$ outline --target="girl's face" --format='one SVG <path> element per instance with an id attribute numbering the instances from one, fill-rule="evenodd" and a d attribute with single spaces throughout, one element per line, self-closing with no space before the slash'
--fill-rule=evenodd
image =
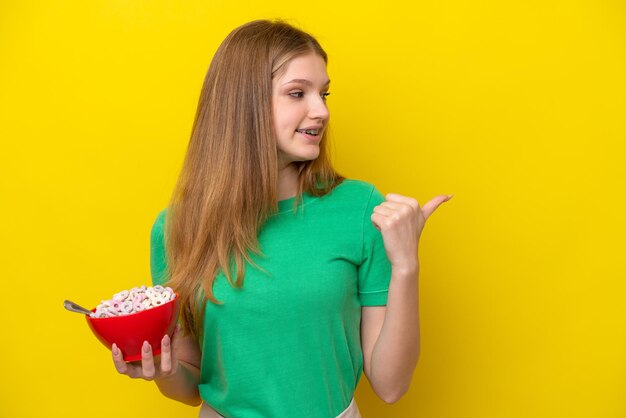
<path id="1" fill-rule="evenodd" d="M 325 102 L 330 82 L 326 70 L 326 65 L 323 59 L 316 54 L 312 53 L 307 55 L 297 57 L 290 61 L 281 75 L 272 80 L 272 91 L 273 125 L 277 140 L 279 168 L 285 168 L 290 162 L 314 160 L 318 157 L 320 150 L 319 144 L 324 130 L 329 120 L 329 112 Z"/>

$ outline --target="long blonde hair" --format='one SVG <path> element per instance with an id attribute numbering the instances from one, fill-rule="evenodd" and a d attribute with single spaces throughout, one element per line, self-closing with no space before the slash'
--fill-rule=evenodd
<path id="1" fill-rule="evenodd" d="M 327 61 L 326 53 L 312 36 L 282 21 L 257 20 L 238 27 L 227 36 L 214 55 L 203 84 L 190 140 L 181 172 L 168 207 L 165 228 L 166 251 L 168 263 L 169 285 L 179 293 L 181 300 L 181 316 L 184 332 L 199 338 L 206 299 L 219 304 L 213 293 L 213 281 L 221 270 L 233 287 L 242 287 L 246 261 L 254 265 L 248 253 L 262 254 L 257 237 L 259 231 L 269 216 L 278 210 L 277 198 L 278 170 L 277 145 L 272 122 L 272 81 L 293 58 L 313 52 Z M 295 206 L 299 204 L 303 192 L 318 196 L 325 195 L 344 179 L 333 168 L 327 153 L 327 128 L 321 139 L 319 157 L 312 161 L 294 162 L 298 171 L 298 189 Z"/>

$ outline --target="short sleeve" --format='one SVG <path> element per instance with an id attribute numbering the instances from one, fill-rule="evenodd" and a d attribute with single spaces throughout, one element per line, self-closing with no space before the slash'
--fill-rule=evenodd
<path id="1" fill-rule="evenodd" d="M 385 201 L 384 197 L 373 185 L 363 217 L 363 250 L 362 261 L 358 268 L 358 291 L 360 300 L 362 306 L 383 306 L 387 304 L 387 297 L 390 279 L 391 279 L 391 266 L 386 253 L 381 233 L 376 229 L 371 220 L 374 207 Z"/>
<path id="2" fill-rule="evenodd" d="M 150 267 L 153 286 L 158 284 L 163 285 L 168 279 L 167 262 L 164 238 L 164 234 L 166 210 L 162 210 L 158 215 L 151 229 L 150 250 Z"/>

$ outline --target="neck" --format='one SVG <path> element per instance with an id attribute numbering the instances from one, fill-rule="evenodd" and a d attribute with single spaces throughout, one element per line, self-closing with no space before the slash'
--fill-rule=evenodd
<path id="1" fill-rule="evenodd" d="M 297 172 L 295 167 L 292 163 L 283 168 L 278 170 L 278 200 L 283 200 L 294 197 L 297 192 Z"/>

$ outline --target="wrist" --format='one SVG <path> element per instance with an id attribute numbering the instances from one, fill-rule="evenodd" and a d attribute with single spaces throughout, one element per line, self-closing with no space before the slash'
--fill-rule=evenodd
<path id="1" fill-rule="evenodd" d="M 407 263 L 396 265 L 392 265 L 392 276 L 400 276 L 409 278 L 410 277 L 417 277 L 419 270 L 419 263 L 417 260 L 413 263 Z"/>

